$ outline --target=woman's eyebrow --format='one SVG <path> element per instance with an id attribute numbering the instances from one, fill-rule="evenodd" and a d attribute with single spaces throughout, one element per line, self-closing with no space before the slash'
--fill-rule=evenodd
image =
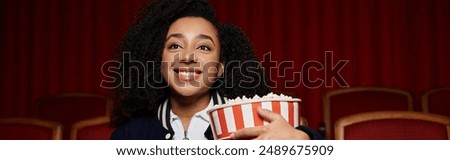
<path id="1" fill-rule="evenodd" d="M 173 37 L 174 38 L 184 38 L 184 35 L 180 33 L 176 33 L 172 34 L 171 33 L 168 37 L 167 35 L 166 41 Z"/>
<path id="2" fill-rule="evenodd" d="M 197 39 L 208 39 L 215 45 L 214 41 L 211 36 L 203 34 L 199 34 L 196 38 Z"/>

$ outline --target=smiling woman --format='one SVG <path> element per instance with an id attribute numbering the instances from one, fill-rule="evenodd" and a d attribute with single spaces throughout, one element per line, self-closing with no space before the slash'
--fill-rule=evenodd
<path id="1" fill-rule="evenodd" d="M 266 85 L 263 72 L 253 53 L 249 40 L 236 26 L 218 24 L 214 11 L 206 1 L 200 0 L 171 0 L 167 1 L 156 1 L 145 7 L 140 18 L 130 29 L 119 48 L 117 57 L 123 57 L 121 53 L 129 53 L 130 59 L 146 65 L 149 60 L 152 64 L 144 75 L 126 68 L 120 70 L 126 82 L 130 82 L 129 87 L 115 87 L 116 102 L 112 122 L 119 127 L 113 132 L 111 139 L 213 139 L 210 125 L 211 121 L 206 111 L 216 105 L 225 103 L 228 98 L 235 98 L 239 96 L 246 96 L 251 97 L 255 95 L 262 96 L 270 92 L 270 88 Z M 318 133 L 304 126 L 294 127 L 290 126 L 282 116 L 267 110 L 260 110 L 258 114 L 270 123 L 266 126 L 242 129 L 235 132 L 233 139 L 318 139 L 322 138 Z M 164 81 L 148 81 L 145 87 L 139 87 L 139 80 L 146 79 L 160 79 Z"/>

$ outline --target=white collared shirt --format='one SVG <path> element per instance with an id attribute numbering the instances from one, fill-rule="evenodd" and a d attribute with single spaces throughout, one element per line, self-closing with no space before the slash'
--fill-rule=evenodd
<path id="1" fill-rule="evenodd" d="M 197 112 L 191 119 L 188 128 L 186 132 L 186 137 L 190 140 L 207 140 L 207 139 L 204 135 L 205 132 L 209 126 L 211 121 L 210 122 L 210 117 L 208 116 L 207 111 L 208 110 L 213 107 L 213 103 L 212 98 L 211 98 L 207 107 L 201 111 Z M 183 140 L 185 137 L 185 131 L 182 123 L 180 118 L 171 110 L 170 113 L 170 123 L 175 134 L 173 137 L 174 140 Z"/>

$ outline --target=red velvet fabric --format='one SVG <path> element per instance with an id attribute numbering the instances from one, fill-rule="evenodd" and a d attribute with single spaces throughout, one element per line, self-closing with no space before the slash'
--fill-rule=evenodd
<path id="1" fill-rule="evenodd" d="M 408 101 L 407 96 L 399 94 L 393 93 L 384 92 L 376 91 L 366 91 L 360 92 L 348 93 L 334 96 L 330 98 L 330 137 L 334 137 L 334 125 L 336 121 L 340 118 L 354 114 L 359 113 L 375 111 L 408 111 Z"/>
<path id="2" fill-rule="evenodd" d="M 107 140 L 109 139 L 111 134 L 114 129 L 115 128 L 110 127 L 109 123 L 106 123 L 102 124 L 90 126 L 80 128 L 77 132 L 76 140 Z"/>
<path id="3" fill-rule="evenodd" d="M 262 63 L 266 67 L 279 67 L 279 72 L 275 68 L 270 77 L 277 83 L 276 88 L 294 92 L 302 99 L 302 116 L 308 120 L 313 128 L 322 120 L 321 95 L 327 91 L 340 87 L 332 72 L 340 60 L 348 60 L 347 64 L 339 71 L 348 86 L 376 86 L 395 87 L 413 92 L 417 99 L 425 90 L 450 85 L 450 75 L 447 71 L 450 67 L 450 29 L 450 1 L 446 0 L 282 0 L 211 0 L 221 21 L 238 25 L 247 33 L 251 40 L 258 58 L 263 61 L 263 55 L 270 52 L 271 60 L 279 62 L 292 61 L 293 65 L 287 64 L 279 66 L 272 63 Z M 120 40 L 133 20 L 135 13 L 145 0 L 128 1 L 124 0 L 19 0 L 1 0 L 0 5 L 1 28 L 0 81 L 0 117 L 30 116 L 35 101 L 38 97 L 66 92 L 89 92 L 107 95 L 108 90 L 100 87 L 101 80 L 106 78 L 101 73 L 101 65 L 110 59 Z M 305 74 L 292 73 L 309 71 L 307 78 L 317 83 L 299 83 L 300 79 L 305 79 Z M 333 57 L 325 57 L 325 51 L 333 51 Z M 293 84 L 283 85 L 287 81 L 295 81 L 298 86 Z"/>
<path id="4" fill-rule="evenodd" d="M 53 130 L 48 128 L 43 127 L 34 125 L 20 124 L 4 124 L 4 123 L 0 125 L 0 140 L 52 140 L 53 138 Z"/>
<path id="5" fill-rule="evenodd" d="M 89 96 L 74 95 L 70 96 L 51 96 L 40 98 L 37 102 L 36 112 L 34 116 L 40 119 L 52 121 L 59 122 L 63 125 L 63 139 L 70 139 L 71 127 L 76 122 L 87 119 L 102 116 L 106 116 L 110 114 L 107 111 L 107 101 L 105 97 Z"/>
<path id="6" fill-rule="evenodd" d="M 367 121 L 354 124 L 348 126 L 344 128 L 344 139 L 351 140 L 448 140 L 446 125 L 430 122 L 418 120 L 404 119 L 386 119 L 384 120 L 379 120 Z"/>
<path id="7" fill-rule="evenodd" d="M 450 89 L 446 89 L 448 90 L 442 90 L 429 95 L 428 99 L 429 111 L 431 113 L 443 115 L 449 117 L 450 117 Z"/>

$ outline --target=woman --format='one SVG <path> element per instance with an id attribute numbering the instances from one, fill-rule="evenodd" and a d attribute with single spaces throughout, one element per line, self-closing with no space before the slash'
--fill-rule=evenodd
<path id="1" fill-rule="evenodd" d="M 130 53 L 131 60 L 147 64 L 147 74 L 139 74 L 128 68 L 122 69 L 124 77 L 129 84 L 125 87 L 115 89 L 115 107 L 112 113 L 112 123 L 118 127 L 111 135 L 111 139 L 213 139 L 209 119 L 205 111 L 214 105 L 225 103 L 226 98 L 235 98 L 243 95 L 250 97 L 257 95 L 261 96 L 271 92 L 265 83 L 265 78 L 261 68 L 254 55 L 248 40 L 238 28 L 228 25 L 222 25 L 217 22 L 214 11 L 207 2 L 200 0 L 170 0 L 168 1 L 156 1 L 144 7 L 137 20 L 125 36 L 118 51 L 118 58 L 125 52 Z M 321 139 L 320 134 L 304 126 L 293 128 L 279 115 L 269 111 L 260 109 L 257 113 L 271 124 L 261 127 L 248 128 L 237 131 L 231 135 L 231 139 Z M 147 82 L 143 88 L 139 83 L 143 81 Z"/>

